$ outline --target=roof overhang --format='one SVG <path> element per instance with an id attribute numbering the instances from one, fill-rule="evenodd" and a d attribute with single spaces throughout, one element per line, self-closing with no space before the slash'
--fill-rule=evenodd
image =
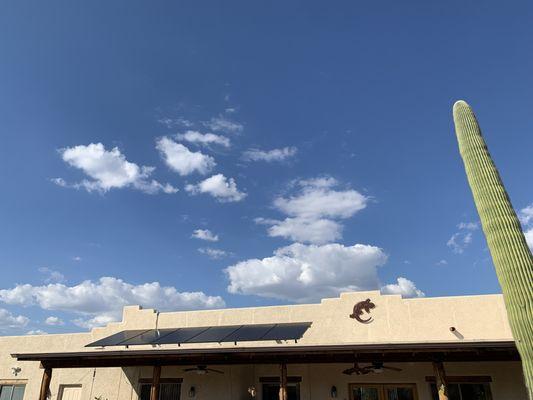
<path id="1" fill-rule="evenodd" d="M 362 362 L 376 361 L 391 362 L 471 361 L 520 361 L 514 341 L 496 341 L 489 342 L 402 343 L 328 345 L 315 345 L 311 346 L 301 345 L 258 347 L 246 347 L 242 346 L 228 347 L 161 349 L 160 348 L 137 350 L 111 350 L 51 353 L 16 353 L 11 355 L 19 361 L 39 361 L 43 366 L 53 368 L 120 367 L 158 365 L 184 365 L 207 364 L 212 365 L 235 364 L 310 363 L 350 363 L 356 360 Z"/>

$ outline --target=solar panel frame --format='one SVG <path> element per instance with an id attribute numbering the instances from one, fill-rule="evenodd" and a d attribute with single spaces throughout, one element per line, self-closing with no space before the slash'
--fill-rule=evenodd
<path id="1" fill-rule="evenodd" d="M 288 340 L 299 340 L 311 325 L 311 321 L 302 323 L 260 324 L 244 325 L 214 326 L 183 328 L 176 328 L 132 330 L 122 331 L 89 344 L 84 347 L 128 346 L 133 345 L 151 345 L 196 343 L 233 342 L 262 341 L 275 340 L 273 341 Z"/>

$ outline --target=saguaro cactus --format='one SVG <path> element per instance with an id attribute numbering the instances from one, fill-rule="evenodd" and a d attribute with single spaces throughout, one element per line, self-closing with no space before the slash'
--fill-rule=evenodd
<path id="1" fill-rule="evenodd" d="M 529 399 L 533 400 L 533 257 L 524 237 L 520 224 L 497 170 L 491 158 L 474 113 L 468 104 L 462 100 L 456 102 L 453 108 L 453 114 L 459 147 L 464 164 L 468 180 L 480 218 L 503 294 L 510 325 L 522 362 L 525 381 L 529 394 Z"/>

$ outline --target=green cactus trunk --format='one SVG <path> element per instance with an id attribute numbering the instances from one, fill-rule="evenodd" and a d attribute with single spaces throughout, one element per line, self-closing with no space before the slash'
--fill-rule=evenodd
<path id="1" fill-rule="evenodd" d="M 464 163 L 466 172 L 490 251 L 503 294 L 510 325 L 522 362 L 525 381 L 529 395 L 529 399 L 533 400 L 533 257 L 524 237 L 520 224 L 497 170 L 491 158 L 475 116 L 469 105 L 463 101 L 457 101 L 453 108 L 453 114 L 460 152 Z"/>

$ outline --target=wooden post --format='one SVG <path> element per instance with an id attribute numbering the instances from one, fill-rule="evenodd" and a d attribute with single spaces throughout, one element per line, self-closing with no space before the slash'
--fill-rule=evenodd
<path id="1" fill-rule="evenodd" d="M 52 369 L 49 367 L 45 367 L 42 379 L 40 392 L 39 399 L 40 400 L 47 400 L 49 391 L 50 384 L 52 376 Z"/>
<path id="2" fill-rule="evenodd" d="M 279 400 L 288 400 L 287 389 L 287 367 L 284 363 L 280 365 L 280 385 L 279 396 Z"/>
<path id="3" fill-rule="evenodd" d="M 150 394 L 150 400 L 158 400 L 159 398 L 160 385 L 161 367 L 160 365 L 155 365 L 153 368 L 153 375 Z"/>
<path id="4" fill-rule="evenodd" d="M 442 362 L 433 362 L 433 366 L 436 379 L 436 385 L 438 392 L 439 400 L 448 400 L 448 384 L 444 366 Z"/>

